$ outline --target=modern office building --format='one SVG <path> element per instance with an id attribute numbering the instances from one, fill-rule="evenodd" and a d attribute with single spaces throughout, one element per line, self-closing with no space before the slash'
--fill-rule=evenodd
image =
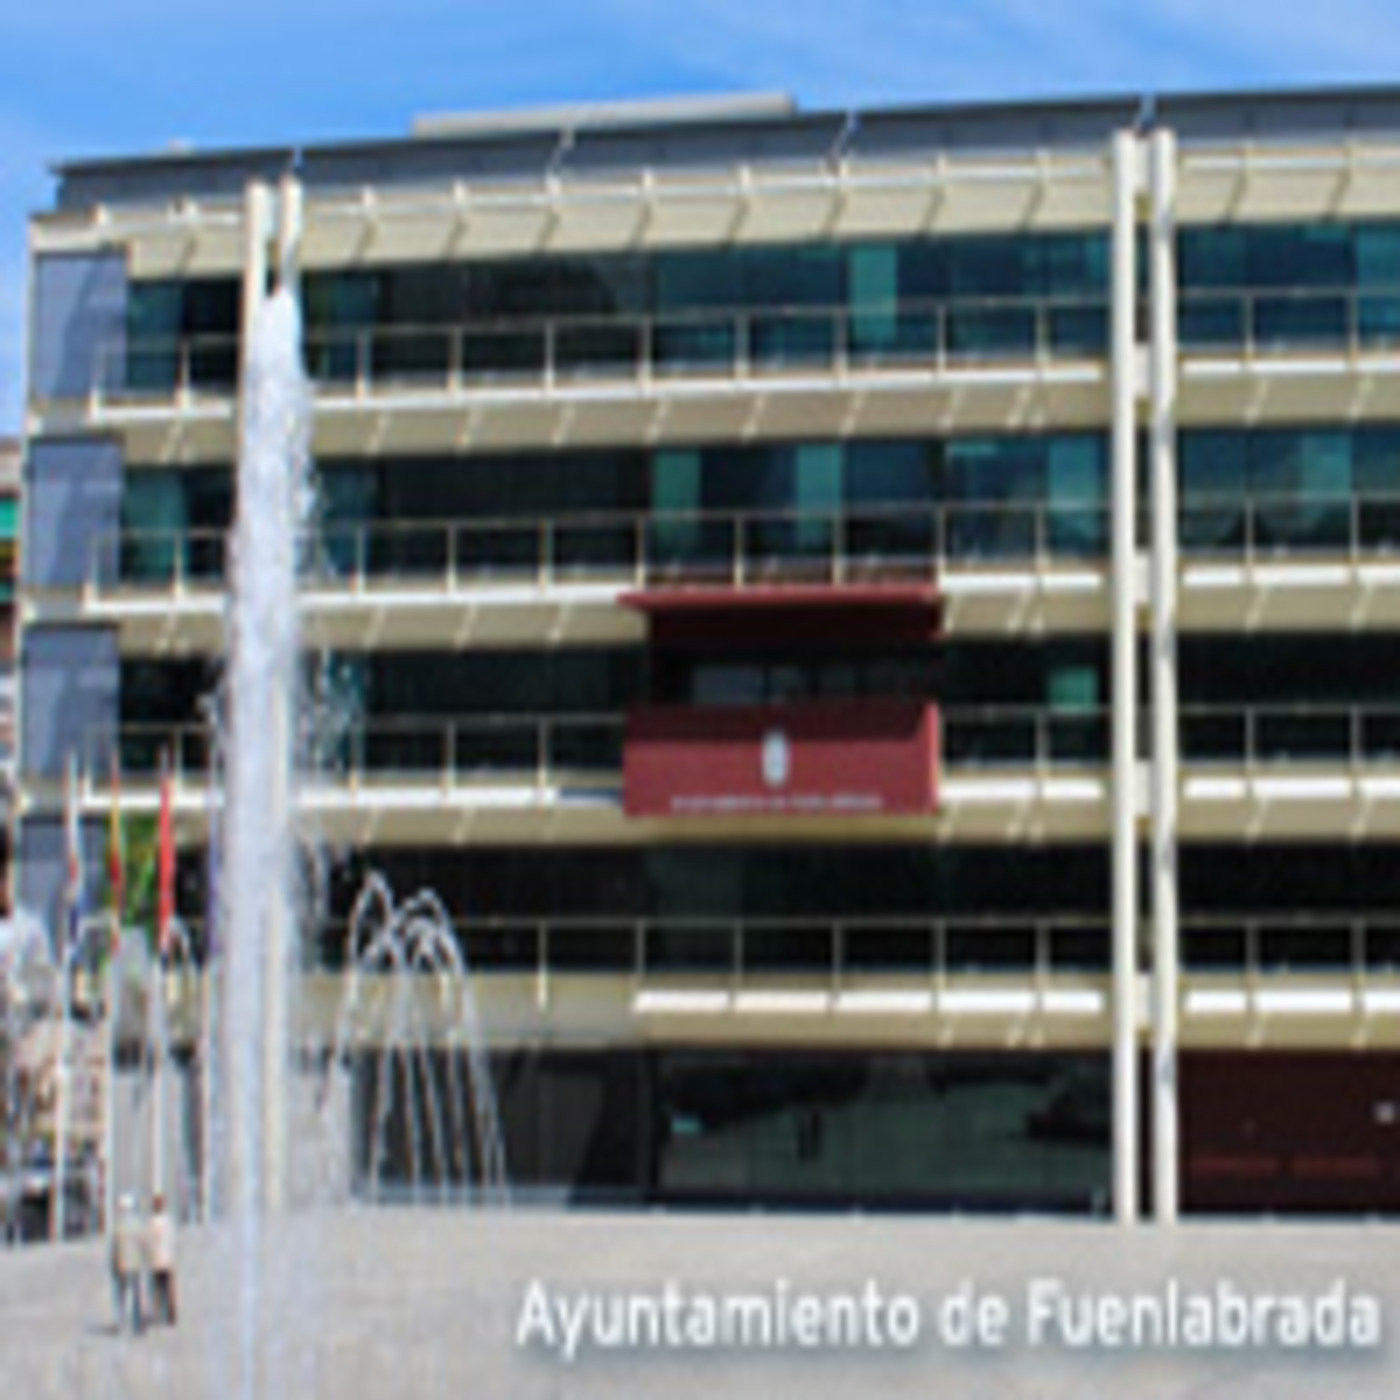
<path id="1" fill-rule="evenodd" d="M 62 772 L 77 752 L 96 872 L 114 752 L 128 810 L 151 810 L 158 753 L 175 752 L 183 912 L 202 915 L 207 706 L 219 669 L 242 331 L 276 246 L 298 269 L 321 496 L 304 600 L 316 673 L 335 702 L 334 767 L 302 794 L 332 862 L 328 911 L 307 955 L 308 987 L 343 955 L 343 919 L 365 869 L 442 894 L 476 970 L 516 1187 L 585 1199 L 1067 1210 L 1171 1218 L 1180 1210 L 1382 1212 L 1400 1208 L 1400 89 L 813 112 L 770 98 L 424 121 L 401 140 L 78 161 L 60 166 L 54 208 L 35 216 L 22 603 L 21 898 L 51 914 L 62 881 Z"/>

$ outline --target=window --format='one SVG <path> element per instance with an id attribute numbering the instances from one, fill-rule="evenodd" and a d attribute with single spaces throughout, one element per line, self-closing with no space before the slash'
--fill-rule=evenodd
<path id="1" fill-rule="evenodd" d="M 1239 345 L 1248 339 L 1262 348 L 1282 349 L 1340 343 L 1354 335 L 1364 344 L 1388 344 L 1400 339 L 1400 224 L 1332 222 L 1328 223 L 1186 228 L 1177 235 L 1181 289 L 1179 334 L 1187 346 Z"/>
<path id="2" fill-rule="evenodd" d="M 238 283 L 232 278 L 134 281 L 129 285 L 127 307 L 127 387 L 136 390 L 167 390 L 179 383 L 225 387 L 236 382 L 239 321 Z"/>
<path id="3" fill-rule="evenodd" d="M 309 361 L 316 377 L 342 379 L 372 371 L 382 374 L 443 373 L 453 344 L 446 328 L 474 323 L 457 347 L 463 372 L 487 375 L 540 372 L 551 344 L 556 366 L 574 370 L 634 364 L 643 353 L 641 319 L 651 318 L 649 352 L 653 367 L 674 373 L 729 365 L 742 356 L 761 366 L 831 362 L 839 348 L 859 361 L 949 353 L 980 357 L 1024 353 L 1036 346 L 1076 353 L 1101 353 L 1106 345 L 1107 235 L 1094 233 L 983 235 L 887 242 L 816 242 L 639 254 L 561 256 L 389 267 L 370 272 L 312 273 L 305 279 Z M 545 322 L 554 322 L 553 340 L 547 344 Z"/>

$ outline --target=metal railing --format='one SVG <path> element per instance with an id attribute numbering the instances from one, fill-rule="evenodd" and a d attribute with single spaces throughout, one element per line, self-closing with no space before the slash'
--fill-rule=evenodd
<path id="1" fill-rule="evenodd" d="M 1179 539 L 1182 553 L 1189 556 L 1216 556 L 1248 560 L 1306 555 L 1353 558 L 1400 552 L 1400 493 L 1342 491 L 1329 493 L 1254 493 L 1242 496 L 1193 494 L 1184 498 L 1179 510 Z"/>
<path id="2" fill-rule="evenodd" d="M 1246 706 L 1189 704 L 1180 708 L 1180 739 L 1183 758 L 1190 763 L 1255 766 L 1313 764 L 1353 767 L 1400 762 L 1400 704 L 1379 702 L 1374 704 L 1348 705 L 1320 703 L 1263 704 Z"/>
<path id="3" fill-rule="evenodd" d="M 1250 977 L 1312 973 L 1359 978 L 1380 975 L 1400 975 L 1400 911 L 1321 910 L 1307 914 L 1289 910 L 1252 913 L 1193 913 L 1181 923 L 1181 963 L 1187 970 L 1201 973 L 1244 974 Z"/>
<path id="4" fill-rule="evenodd" d="M 690 375 L 735 377 L 794 370 L 828 372 L 907 365 L 940 369 L 1005 361 L 1039 363 L 1103 358 L 1107 350 L 1107 294 L 1053 297 L 977 297 L 861 305 L 730 308 L 663 313 L 501 318 L 461 322 L 306 328 L 303 348 L 309 374 L 320 386 L 366 393 L 385 388 L 436 386 L 448 390 L 502 383 L 554 384 L 598 378 L 645 381 Z M 1253 356 L 1316 351 L 1356 353 L 1400 347 L 1400 288 L 1315 287 L 1283 288 L 1181 288 L 1177 332 L 1184 351 Z M 104 399 L 182 399 L 201 394 L 226 394 L 237 384 L 240 355 L 235 332 L 125 338 L 99 348 L 92 390 Z"/>
<path id="5" fill-rule="evenodd" d="M 337 779 L 353 782 L 430 780 L 447 786 L 503 775 L 541 782 L 562 774 L 618 775 L 622 770 L 625 716 L 617 713 L 509 714 L 447 718 L 405 716 L 350 723 L 322 740 L 316 768 Z M 1400 704 L 1338 705 L 1296 703 L 1248 706 L 1187 704 L 1179 709 L 1179 733 L 1184 763 L 1262 769 L 1306 765 L 1351 769 L 1400 763 Z M 973 774 L 987 770 L 1042 771 L 1104 766 L 1109 760 L 1112 718 L 1105 707 L 1053 708 L 1025 705 L 955 705 L 938 707 L 944 770 Z M 143 723 L 88 735 L 85 770 L 99 775 L 108 771 L 114 745 L 124 773 L 138 778 L 155 774 L 166 755 L 177 778 L 204 773 L 211 741 L 204 725 Z M 1150 732 L 1140 716 L 1140 735 Z"/>
<path id="6" fill-rule="evenodd" d="M 1092 706 L 1058 709 L 1026 705 L 940 706 L 939 713 L 943 762 L 946 769 L 1044 769 L 1102 764 L 1108 760 L 1111 740 L 1111 716 L 1105 708 Z"/>
<path id="7" fill-rule="evenodd" d="M 597 577 L 638 584 L 707 581 L 739 585 L 777 579 L 838 583 L 875 577 L 934 578 L 941 567 L 1022 560 L 1081 560 L 1101 558 L 1106 550 L 1107 508 L 1094 502 L 1072 500 L 1053 503 L 966 502 L 934 506 L 890 505 L 833 509 L 581 514 L 557 518 L 403 521 L 322 527 L 304 544 L 304 573 L 309 587 L 357 588 L 372 580 L 422 579 L 449 587 L 493 580 L 568 583 Z M 218 586 L 223 580 L 228 555 L 225 532 L 193 529 L 141 529 L 106 535 L 96 543 L 90 576 L 97 586 Z"/>
<path id="8" fill-rule="evenodd" d="M 1108 303 L 1105 296 L 985 297 L 831 306 L 783 306 L 627 314 L 500 318 L 465 322 L 306 328 L 303 350 L 309 375 L 321 386 L 367 392 L 382 388 L 435 386 L 449 390 L 500 383 L 552 384 L 590 378 L 641 380 L 691 375 L 735 377 L 795 370 L 824 372 L 906 365 L 940 368 L 1010 360 L 1024 362 L 1102 358 L 1107 348 Z M 95 391 L 106 397 L 179 398 L 202 392 L 226 392 L 238 382 L 238 336 L 226 333 L 171 337 L 130 338 L 102 347 L 95 370 Z"/>
<path id="9" fill-rule="evenodd" d="M 657 918 L 633 917 L 462 916 L 454 922 L 471 967 L 480 973 L 619 975 L 654 981 L 677 979 L 738 987 L 780 978 L 833 987 L 888 977 L 933 978 L 953 973 L 1019 975 L 1102 971 L 1108 967 L 1110 940 L 1106 921 L 1066 914 L 949 917 L 934 919 L 872 913 L 847 917 L 737 918 L 723 915 Z M 318 941 L 325 963 L 335 967 L 347 943 L 344 923 L 324 924 Z"/>
<path id="10" fill-rule="evenodd" d="M 840 584 L 882 578 L 936 579 L 947 568 L 1005 564 L 1102 561 L 1107 555 L 1108 508 L 1092 500 L 1049 502 L 976 501 L 791 510 L 580 513 L 562 517 L 392 521 L 325 525 L 303 543 L 304 576 L 310 588 L 355 588 L 386 579 L 424 581 L 451 588 L 495 581 L 527 581 L 543 586 L 606 578 L 636 584 L 710 581 L 733 586 L 781 579 Z M 1238 497 L 1191 496 L 1180 506 L 1180 547 L 1187 558 L 1272 559 L 1305 556 L 1356 559 L 1400 553 L 1400 494 L 1285 494 Z M 213 529 L 151 528 L 104 534 L 95 542 L 89 577 L 97 587 L 220 587 L 227 571 L 227 532 Z"/>
<path id="11" fill-rule="evenodd" d="M 1035 992 L 1059 979 L 1106 978 L 1111 967 L 1112 943 L 1108 917 L 1069 911 L 1010 910 L 994 913 L 922 917 L 878 912 L 775 917 L 694 914 L 684 916 L 496 914 L 457 912 L 452 921 L 472 972 L 487 976 L 605 976 L 629 978 L 639 986 L 675 986 L 733 991 L 778 987 L 835 992 L 876 988 L 931 989 L 952 978 L 1016 980 Z M 1180 925 L 1180 967 L 1190 976 L 1263 988 L 1282 979 L 1343 979 L 1357 987 L 1379 978 L 1400 979 L 1400 911 L 1373 909 L 1187 911 Z M 321 918 L 310 935 L 306 971 L 335 972 L 345 968 L 349 930 L 343 917 Z M 1138 960 L 1145 972 L 1151 962 L 1151 923 L 1143 922 Z M 204 949 L 202 917 L 182 919 L 195 950 Z"/>
<path id="12" fill-rule="evenodd" d="M 460 916 L 455 925 L 473 971 L 486 974 L 591 974 L 629 977 L 652 984 L 671 982 L 732 990 L 780 982 L 837 991 L 882 984 L 934 983 L 950 977 L 1005 977 L 1045 984 L 1052 978 L 1108 974 L 1112 945 L 1108 920 L 1080 913 L 1011 911 L 999 914 L 925 918 L 877 913 L 785 918 L 742 918 L 729 916 L 637 917 Z M 1400 975 L 1400 914 L 1393 911 L 1192 911 L 1181 920 L 1181 965 L 1187 972 L 1261 978 L 1310 974 L 1354 977 Z M 346 944 L 344 925 L 329 922 L 318 943 L 325 966 L 337 966 Z M 1143 928 L 1142 966 L 1149 965 L 1150 924 Z"/>
<path id="13" fill-rule="evenodd" d="M 1261 355 L 1342 349 L 1352 353 L 1400 347 L 1400 287 L 1380 288 L 1334 287 L 1272 288 L 1221 288 L 1182 288 L 1178 294 L 1178 334 L 1183 351 L 1225 352 L 1250 358 Z"/>
<path id="14" fill-rule="evenodd" d="M 312 766 L 329 777 L 352 782 L 430 779 L 443 784 L 467 783 L 504 775 L 540 782 L 562 774 L 615 774 L 621 770 L 624 718 L 617 714 L 525 714 L 452 718 L 394 717 L 347 724 L 319 738 Z M 138 779 L 155 775 L 167 759 L 175 779 L 199 780 L 206 771 L 212 740 L 206 724 L 124 724 L 114 733 L 91 732 L 85 744 L 87 771 L 100 775 L 109 771 L 114 749 L 123 773 Z"/>

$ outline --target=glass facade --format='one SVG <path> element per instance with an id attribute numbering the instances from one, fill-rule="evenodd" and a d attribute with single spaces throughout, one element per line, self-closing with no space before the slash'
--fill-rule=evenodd
<path id="1" fill-rule="evenodd" d="M 934 1206 L 980 1211 L 1029 1210 L 1103 1214 L 1110 1198 L 1108 1060 L 1102 1053 L 1003 1053 L 700 1051 L 665 1048 L 646 1052 L 519 1051 L 490 1057 L 514 1192 L 524 1197 L 641 1204 L 768 1204 L 834 1208 Z M 356 1074 L 356 1187 L 363 1195 L 391 1200 L 412 1188 L 412 1153 L 403 1124 L 403 1089 L 387 1097 L 377 1061 L 365 1056 Z M 386 1097 L 386 1152 L 371 1162 L 368 1131 Z M 443 1089 L 452 1079 L 440 1063 L 434 1071 Z"/>
<path id="2" fill-rule="evenodd" d="M 1181 548 L 1192 553 L 1393 552 L 1400 548 L 1400 428 L 1385 423 L 1360 426 L 1312 426 L 1262 430 L 1194 429 L 1181 432 L 1179 446 Z"/>
<path id="3" fill-rule="evenodd" d="M 894 841 L 884 845 L 803 844 L 664 844 L 635 851 L 611 846 L 379 847 L 340 854 L 324 872 L 325 913 L 307 957 L 324 969 L 344 966 L 347 916 L 370 870 L 385 875 L 396 889 L 434 888 L 450 911 L 468 964 L 479 974 L 596 976 L 649 979 L 654 986 L 783 986 L 818 991 L 876 986 L 928 988 L 940 977 L 1006 978 L 1009 986 L 1050 974 L 1107 976 L 1110 964 L 1108 851 L 1094 842 L 1019 848 L 978 845 L 930 848 Z M 1360 975 L 1400 973 L 1400 848 L 1391 841 L 1344 847 L 1319 840 L 1251 845 L 1189 841 L 1180 848 L 1181 964 L 1190 973 L 1301 972 Z M 203 852 L 182 851 L 176 901 L 197 942 L 205 911 Z"/>
<path id="4" fill-rule="evenodd" d="M 179 385 L 228 390 L 238 382 L 238 346 L 239 282 L 233 278 L 134 280 L 128 290 L 124 387 L 139 392 L 167 392 Z"/>
<path id="5" fill-rule="evenodd" d="M 530 375 L 550 370 L 585 374 L 648 367 L 662 371 L 707 370 L 745 363 L 768 367 L 829 365 L 837 359 L 868 363 L 946 356 L 961 359 L 1103 354 L 1107 332 L 1107 234 L 1099 232 L 968 236 L 891 242 L 816 243 L 588 256 L 555 256 L 308 274 L 306 281 L 308 363 L 317 378 Z"/>
<path id="6" fill-rule="evenodd" d="M 915 646 L 837 647 L 714 646 L 650 652 L 639 647 L 341 653 L 320 658 L 309 682 L 326 700 L 332 723 L 324 763 L 360 771 L 441 776 L 445 771 L 537 772 L 541 767 L 620 770 L 624 715 L 641 704 L 724 706 L 840 699 L 926 699 L 943 709 L 945 761 L 975 765 L 1056 760 L 1102 761 L 1107 751 L 1106 646 L 1097 639 L 1068 636 L 1019 643 L 974 638 Z M 121 674 L 122 762 L 130 773 L 154 772 L 163 749 L 174 745 L 186 767 L 201 767 L 207 743 L 201 705 L 217 686 L 217 667 L 202 660 L 125 660 Z"/>
<path id="7" fill-rule="evenodd" d="M 734 248 L 522 257 L 309 272 L 304 279 L 307 357 L 312 376 L 327 382 L 623 373 L 829 366 L 923 360 L 973 361 L 1042 356 L 1102 356 L 1107 349 L 1108 239 L 1106 229 L 1048 234 L 986 234 L 889 241 L 815 242 Z M 1331 222 L 1189 226 L 1178 231 L 1179 333 L 1184 347 L 1276 350 L 1345 344 L 1387 348 L 1400 341 L 1400 223 Z M 237 370 L 237 281 L 231 278 L 135 280 L 130 289 L 125 387 L 140 391 L 233 386 Z"/>
<path id="8" fill-rule="evenodd" d="M 368 462 L 328 460 L 319 464 L 320 520 L 316 565 L 330 574 L 517 574 L 649 571 L 656 574 L 814 567 L 928 568 L 937 556 L 967 562 L 1037 557 L 1097 557 L 1106 551 L 1106 438 L 1097 433 L 837 441 L 408 458 Z M 142 468 L 126 472 L 120 576 L 134 584 L 219 577 L 232 499 L 231 475 L 226 468 Z"/>
<path id="9" fill-rule="evenodd" d="M 1109 683 L 1106 641 L 1094 637 L 1069 635 L 1016 641 L 962 637 L 913 646 L 718 641 L 671 648 L 621 647 L 341 653 L 320 659 L 315 681 L 337 719 L 331 764 L 367 771 L 433 774 L 470 769 L 532 773 L 541 767 L 619 770 L 624 716 L 638 705 L 717 706 L 792 705 L 831 700 L 925 699 L 939 707 L 944 765 L 977 768 L 1107 762 Z M 1387 632 L 1332 634 L 1300 631 L 1246 636 L 1187 633 L 1179 641 L 1180 738 L 1184 760 L 1191 764 L 1384 763 L 1400 760 L 1400 684 L 1393 660 L 1400 639 Z M 205 745 L 201 704 L 217 685 L 217 669 L 204 661 L 130 660 L 121 667 L 122 762 L 131 772 L 152 772 L 162 748 L 174 742 L 192 767 L 201 764 Z"/>
<path id="10" fill-rule="evenodd" d="M 1195 349 L 1249 346 L 1268 351 L 1354 343 L 1382 349 L 1400 341 L 1400 224 L 1378 221 L 1186 227 L 1178 233 L 1179 333 L 1183 346 Z"/>
<path id="11" fill-rule="evenodd" d="M 725 571 L 844 564 L 855 569 L 1039 558 L 1101 558 L 1106 554 L 1107 444 L 1102 434 L 1087 433 L 600 450 L 324 462 L 320 466 L 319 566 L 336 574 L 539 573 Z M 1394 552 L 1400 549 L 1400 428 L 1387 424 L 1266 429 L 1188 429 L 1179 434 L 1180 546 L 1189 554 Z M 233 496 L 227 468 L 140 468 L 126 472 L 119 569 L 128 582 L 219 579 Z"/>

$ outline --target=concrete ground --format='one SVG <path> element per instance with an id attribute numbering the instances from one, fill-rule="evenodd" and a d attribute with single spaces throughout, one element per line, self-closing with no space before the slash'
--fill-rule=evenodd
<path id="1" fill-rule="evenodd" d="M 343 1211 L 291 1220 L 266 1251 L 270 1266 L 255 1294 L 244 1294 L 228 1233 L 187 1231 L 182 1238 L 181 1325 L 135 1337 L 114 1332 L 105 1257 L 99 1244 L 33 1247 L 0 1256 L 0 1392 L 8 1399 L 260 1396 L 270 1400 L 466 1397 L 513 1400 L 724 1397 L 1008 1397 L 1207 1397 L 1395 1396 L 1400 1383 L 1400 1226 L 1197 1223 L 1174 1231 L 1025 1219 L 986 1221 L 905 1217 L 550 1213 L 525 1209 L 497 1216 L 420 1208 Z M 905 1349 L 779 1348 L 588 1350 L 570 1365 L 540 1340 L 522 1350 L 516 1342 L 529 1299 L 572 1300 L 585 1292 L 659 1294 L 669 1280 L 694 1297 L 852 1295 L 872 1286 L 885 1300 L 907 1294 L 917 1305 L 918 1338 Z M 1380 1306 L 1381 1344 L 1336 1351 L 1317 1346 L 1184 1349 L 1118 1346 L 1074 1351 L 1058 1336 L 1031 1337 L 1031 1289 L 1050 1279 L 1102 1296 L 1138 1292 L 1161 1299 L 1173 1278 L 1184 1292 L 1317 1295 L 1375 1296 Z M 962 1289 L 985 1299 L 991 1340 L 964 1346 Z M 244 1303 L 258 1320 L 252 1372 L 241 1370 L 237 1323 Z M 998 1298 L 1007 1308 L 1003 1335 L 993 1323 Z"/>

